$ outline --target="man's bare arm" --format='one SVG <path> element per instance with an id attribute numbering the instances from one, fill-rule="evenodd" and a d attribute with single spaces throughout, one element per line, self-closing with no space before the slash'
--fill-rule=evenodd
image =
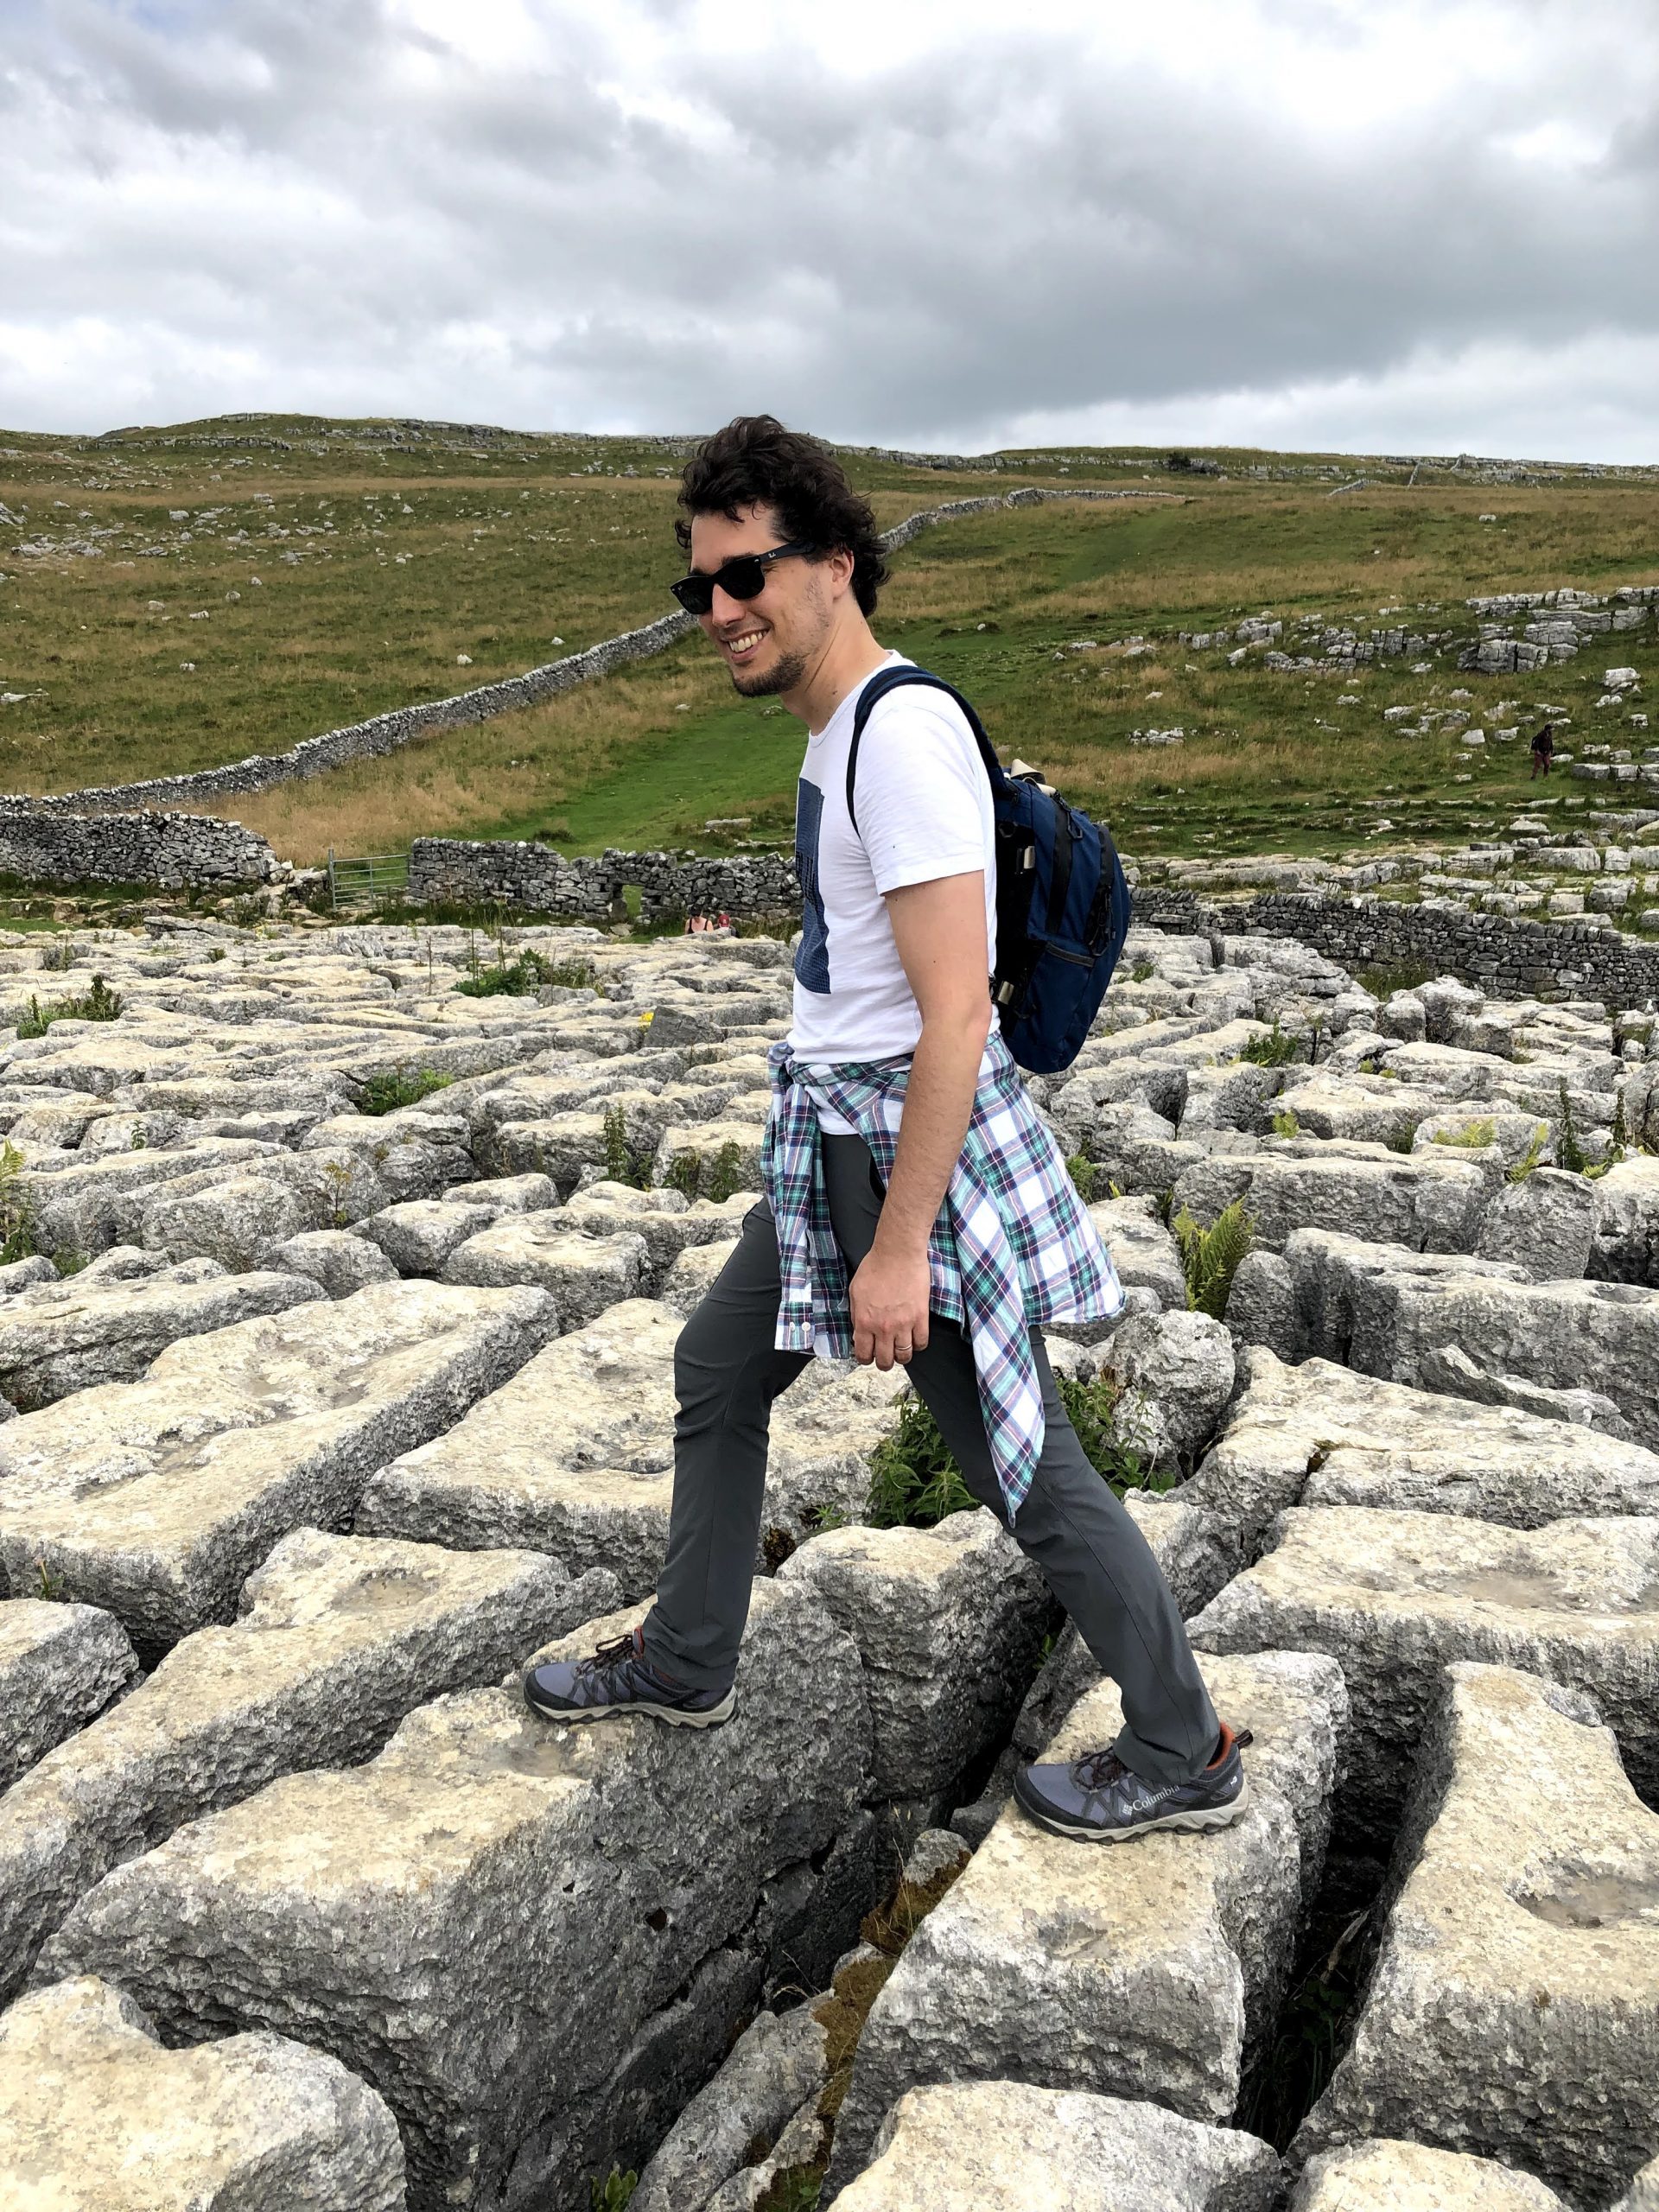
<path id="1" fill-rule="evenodd" d="M 850 1296 L 855 1357 L 885 1370 L 926 1345 L 929 1331 L 927 1239 L 955 1168 L 969 1122 L 979 1068 L 991 1020 L 982 871 L 975 871 L 898 889 L 885 898 L 897 949 L 922 1015 L 922 1033 L 913 1058 L 893 1170 L 871 1251 L 853 1277 Z"/>

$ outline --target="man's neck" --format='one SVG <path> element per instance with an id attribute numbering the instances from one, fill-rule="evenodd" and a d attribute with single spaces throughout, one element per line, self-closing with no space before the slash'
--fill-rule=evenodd
<path id="1" fill-rule="evenodd" d="M 838 624 L 800 683 L 782 697 L 788 710 L 804 721 L 811 735 L 821 733 L 847 696 L 887 660 L 887 651 L 874 639 L 861 613 L 854 620 Z"/>

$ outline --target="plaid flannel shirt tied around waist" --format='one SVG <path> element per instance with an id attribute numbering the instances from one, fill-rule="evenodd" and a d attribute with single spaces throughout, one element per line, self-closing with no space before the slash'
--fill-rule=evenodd
<path id="1" fill-rule="evenodd" d="M 1046 1437 L 1045 1413 L 1028 1332 L 1046 1323 L 1112 1318 L 1125 1302 L 1113 1265 L 1076 1191 L 1053 1136 L 1035 1109 L 1004 1041 L 994 1032 L 985 1050 L 967 1136 L 928 1242 L 931 1311 L 963 1327 L 972 1344 L 987 1439 L 1011 1527 L 1029 1489 Z M 847 1264 L 833 1234 L 823 1172 L 817 1108 L 823 1106 L 854 1127 L 869 1147 L 884 1185 L 891 1178 L 911 1065 L 909 1058 L 804 1069 L 781 1042 L 768 1052 L 772 1094 L 761 1163 L 778 1236 L 782 1289 L 776 1348 L 842 1358 L 853 1354 Z"/>

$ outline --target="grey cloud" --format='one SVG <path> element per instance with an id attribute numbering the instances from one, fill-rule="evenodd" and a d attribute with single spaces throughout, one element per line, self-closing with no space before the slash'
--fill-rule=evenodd
<path id="1" fill-rule="evenodd" d="M 135 332 L 153 357 L 123 372 L 155 379 L 157 415 L 257 404 L 177 369 L 195 343 L 254 357 L 263 399 L 304 390 L 310 405 L 430 408 L 561 426 L 685 428 L 761 403 L 844 436 L 997 442 L 1021 416 L 1370 379 L 1483 346 L 1541 359 L 1591 331 L 1659 340 L 1659 24 L 1646 0 L 1592 0 L 1567 14 L 1516 0 L 1503 68 L 1468 70 L 1437 91 L 1431 37 L 1421 92 L 1383 129 L 1301 115 L 1262 76 L 1200 77 L 1172 49 L 1155 63 L 1101 60 L 1063 28 L 959 36 L 924 57 L 851 77 L 767 43 L 747 60 L 698 53 L 670 0 L 606 16 L 544 0 L 539 53 L 509 68 L 483 59 L 461 4 L 444 35 L 415 30 L 387 0 L 225 0 L 160 11 L 81 2 L 48 18 L 26 6 L 0 96 L 11 118 L 0 152 L 0 205 L 26 188 L 31 217 L 0 216 L 0 315 L 48 331 L 89 314 Z M 0 349 L 0 420 L 68 427 Z M 1599 159 L 1523 158 L 1514 140 L 1551 123 L 1606 137 Z M 668 41 L 651 112 L 635 112 L 628 14 Z M 1274 22 L 1348 38 L 1363 70 L 1363 29 L 1312 0 L 1274 0 Z M 169 163 L 197 164 L 225 188 L 199 197 L 143 183 Z M 1659 412 L 1624 403 L 1622 435 L 1659 437 Z"/>

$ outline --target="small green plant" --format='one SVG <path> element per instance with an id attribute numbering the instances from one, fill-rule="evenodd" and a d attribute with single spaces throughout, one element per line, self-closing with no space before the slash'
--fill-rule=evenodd
<path id="1" fill-rule="evenodd" d="M 473 971 L 454 987 L 463 995 L 480 998 L 498 995 L 531 995 L 545 985 L 589 990 L 597 987 L 593 963 L 581 958 L 552 963 L 531 949 L 524 948 L 510 961 L 504 957 L 493 965 L 478 968 L 474 951 Z"/>
<path id="2" fill-rule="evenodd" d="M 931 1413 L 918 1398 L 903 1403 L 895 1431 L 881 1441 L 872 1456 L 868 1510 L 870 1523 L 876 1527 L 933 1527 L 955 1512 L 972 1510 L 976 1503 Z"/>
<path id="3" fill-rule="evenodd" d="M 1517 1184 L 1524 1180 L 1541 1162 L 1548 1135 L 1548 1125 L 1541 1122 L 1535 1128 L 1527 1154 L 1508 1171 L 1506 1180 L 1512 1184 Z"/>
<path id="4" fill-rule="evenodd" d="M 1568 1172 L 1583 1174 L 1588 1170 L 1590 1161 L 1579 1140 L 1565 1079 L 1561 1078 L 1558 1084 L 1560 1115 L 1556 1148 L 1556 1165 Z"/>
<path id="5" fill-rule="evenodd" d="M 206 957 L 211 962 L 219 962 L 224 960 L 226 956 L 225 947 L 213 947 L 209 950 Z"/>
<path id="6" fill-rule="evenodd" d="M 372 1074 L 364 1080 L 359 1111 L 365 1116 L 380 1116 L 413 1104 L 452 1084 L 454 1077 L 448 1073 L 428 1067 L 416 1071 L 401 1066 L 394 1070 Z"/>
<path id="7" fill-rule="evenodd" d="M 1291 1139 L 1299 1136 L 1300 1127 L 1299 1118 L 1293 1108 L 1274 1110 L 1271 1119 L 1272 1132 L 1280 1138 Z"/>
<path id="8" fill-rule="evenodd" d="M 1242 1061 L 1268 1067 L 1277 1067 L 1294 1062 L 1300 1051 L 1300 1039 L 1283 1032 L 1275 1015 L 1268 1034 L 1253 1038 L 1247 1041 L 1238 1056 Z"/>
<path id="9" fill-rule="evenodd" d="M 24 1154 L 8 1140 L 0 1144 L 0 1265 L 6 1265 L 35 1255 L 33 1211 L 29 1192 L 21 1180 L 25 1165 Z"/>
<path id="10" fill-rule="evenodd" d="M 1484 1118 L 1465 1124 L 1455 1130 L 1435 1132 L 1432 1139 L 1433 1144 L 1447 1147 L 1477 1149 L 1491 1146 L 1496 1139 L 1496 1124 L 1492 1118 Z"/>
<path id="11" fill-rule="evenodd" d="M 64 1246 L 57 1249 L 51 1255 L 54 1267 L 60 1278 L 72 1277 L 85 1269 L 90 1263 L 89 1255 L 73 1246 Z"/>
<path id="12" fill-rule="evenodd" d="M 652 1152 L 649 1144 L 637 1149 L 629 1143 L 624 1109 L 619 1105 L 607 1108 L 603 1115 L 602 1133 L 607 1179 L 642 1189 L 649 1188 Z"/>
<path id="13" fill-rule="evenodd" d="M 1057 1377 L 1057 1386 L 1067 1415 L 1090 1463 L 1120 1497 L 1129 1491 L 1161 1492 L 1173 1486 L 1174 1475 L 1154 1471 L 1138 1452 L 1121 1442 L 1116 1420 L 1124 1395 L 1123 1387 L 1109 1370 L 1103 1370 L 1089 1382 L 1063 1376 Z"/>
<path id="14" fill-rule="evenodd" d="M 42 1005 L 36 995 L 31 993 L 28 1013 L 16 1023 L 16 1035 L 21 1039 L 44 1037 L 54 1022 L 66 1019 L 106 1022 L 118 1018 L 124 1004 L 123 995 L 110 990 L 102 975 L 95 975 L 87 993 Z"/>
<path id="15" fill-rule="evenodd" d="M 1237 1267 L 1252 1247 L 1255 1220 L 1237 1198 L 1223 1210 L 1209 1230 L 1203 1229 L 1184 1206 L 1173 1223 L 1186 1282 L 1188 1309 L 1222 1318 Z"/>
<path id="16" fill-rule="evenodd" d="M 785 2169 L 777 2173 L 760 2196 L 755 2200 L 755 2212 L 816 2212 L 821 2200 L 826 2169 L 825 2163 L 816 2163 Z"/>
<path id="17" fill-rule="evenodd" d="M 702 1168 L 702 1154 L 694 1148 L 675 1154 L 666 1172 L 665 1181 L 668 1186 L 680 1192 L 689 1202 L 694 1201 L 699 1193 Z"/>
<path id="18" fill-rule="evenodd" d="M 44 1559 L 37 1559 L 35 1564 L 37 1579 L 37 1594 L 41 1599 L 51 1601 L 62 1601 L 66 1593 L 65 1586 L 61 1580 L 51 1573 Z"/>
<path id="19" fill-rule="evenodd" d="M 1414 1151 L 1416 1125 L 1409 1121 L 1395 1124 L 1385 1135 L 1384 1143 L 1389 1149 L 1399 1154 L 1408 1155 Z"/>
<path id="20" fill-rule="evenodd" d="M 634 2170 L 624 2171 L 613 2164 L 608 2175 L 602 2179 L 596 2176 L 590 2182 L 590 2202 L 593 2212 L 626 2212 L 638 2184 L 639 2176 Z"/>
<path id="21" fill-rule="evenodd" d="M 734 1140 L 728 1140 L 721 1145 L 709 1167 L 708 1183 L 702 1194 L 714 1203 L 722 1203 L 742 1188 L 743 1149 Z"/>
<path id="22" fill-rule="evenodd" d="M 1143 957 L 1136 960 L 1131 967 L 1129 980 L 1137 983 L 1145 982 L 1152 978 L 1156 973 L 1154 963 Z"/>
<path id="23" fill-rule="evenodd" d="M 324 1163 L 321 1172 L 333 1188 L 331 1226 L 339 1230 L 346 1225 L 345 1200 L 353 1179 L 351 1167 L 341 1161 L 333 1160 Z"/>
<path id="24" fill-rule="evenodd" d="M 1100 1173 L 1098 1167 L 1081 1153 L 1068 1156 L 1065 1165 L 1079 1198 L 1085 1205 L 1095 1202 Z"/>

